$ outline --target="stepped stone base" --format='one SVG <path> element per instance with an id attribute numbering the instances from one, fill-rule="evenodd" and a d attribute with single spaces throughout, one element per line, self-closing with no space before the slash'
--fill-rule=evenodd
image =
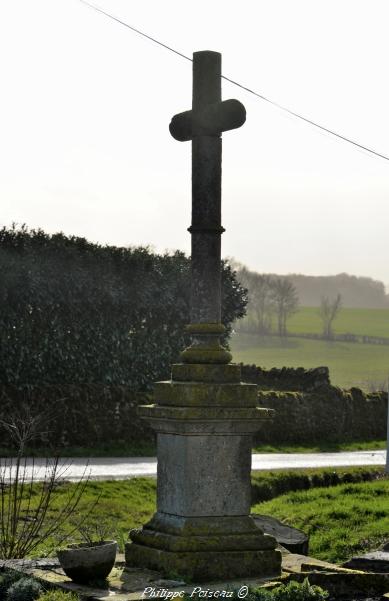
<path id="1" fill-rule="evenodd" d="M 240 365 L 220 363 L 204 363 L 187 363 L 172 365 L 172 380 L 155 383 L 155 404 L 137 407 L 139 415 L 148 421 L 157 433 L 158 464 L 157 481 L 157 513 L 142 529 L 130 531 L 130 542 L 126 544 L 125 556 L 127 568 L 142 567 L 191 580 L 204 581 L 216 579 L 280 575 L 282 554 L 276 549 L 276 538 L 263 532 L 250 516 L 251 492 L 251 436 L 272 419 L 273 412 L 257 407 L 257 386 L 240 382 Z M 219 332 L 221 324 L 198 324 L 195 329 L 215 330 Z M 205 351 L 193 346 L 185 352 L 187 357 Z"/>
<path id="2" fill-rule="evenodd" d="M 186 518 L 158 513 L 142 529 L 130 531 L 131 543 L 127 543 L 125 553 L 126 565 L 136 567 L 146 566 L 166 573 L 200 581 L 209 580 L 215 577 L 224 578 L 265 575 L 279 575 L 281 568 L 281 553 L 276 550 L 277 543 L 274 537 L 263 533 L 250 516 Z"/>
<path id="3" fill-rule="evenodd" d="M 174 552 L 138 545 L 133 543 L 126 546 L 126 565 L 140 567 L 147 565 L 149 569 L 159 570 L 170 576 L 177 576 L 201 582 L 214 579 L 216 574 L 222 579 L 229 578 L 249 577 L 259 575 L 278 575 L 281 571 L 281 553 L 275 550 L 265 551 L 256 550 L 238 551 L 218 551 L 186 552 L 178 551 Z"/>

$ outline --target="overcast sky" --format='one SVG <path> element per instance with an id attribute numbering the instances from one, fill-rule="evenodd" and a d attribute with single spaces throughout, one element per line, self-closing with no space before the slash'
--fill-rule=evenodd
<path id="1" fill-rule="evenodd" d="M 190 247 L 190 143 L 175 142 L 167 128 L 173 114 L 191 108 L 191 64 L 74 0 L 0 0 L 0 172 L 1 226 L 17 222 L 52 232 L 61 231 L 104 243 L 120 245 L 150 245 L 159 251 L 178 248 L 188 252 Z M 223 256 L 232 256 L 259 272 L 322 274 L 349 273 L 374 277 L 389 284 L 388 238 L 389 204 L 389 161 L 370 156 L 295 119 L 238 88 L 224 82 L 223 98 L 239 98 L 247 108 L 247 122 L 241 129 L 223 134 Z M 100 7 L 188 55 L 197 50 L 222 51 L 224 74 L 317 122 L 389 156 L 388 0 L 211 0 L 95 0 Z"/>

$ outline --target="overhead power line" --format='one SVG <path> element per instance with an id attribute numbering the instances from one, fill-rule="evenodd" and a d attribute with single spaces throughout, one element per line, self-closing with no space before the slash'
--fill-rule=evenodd
<path id="1" fill-rule="evenodd" d="M 310 119 L 270 99 L 248 87 L 226 76 L 222 75 L 222 79 L 240 88 L 262 100 L 295 117 L 327 133 L 351 144 L 376 156 L 389 161 L 389 157 L 355 141 L 330 129 L 317 123 Z M 170 51 L 184 59 L 193 62 L 193 59 L 164 43 L 134 27 L 86 0 L 80 0 L 80 2 L 111 19 L 115 21 L 139 35 L 144 37 L 149 40 Z"/>

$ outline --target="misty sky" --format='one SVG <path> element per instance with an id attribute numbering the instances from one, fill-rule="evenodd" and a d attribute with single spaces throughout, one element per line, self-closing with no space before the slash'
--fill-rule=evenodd
<path id="1" fill-rule="evenodd" d="M 152 245 L 157 251 L 179 248 L 188 252 L 190 247 L 190 143 L 175 142 L 167 128 L 173 114 L 191 108 L 191 64 L 81 4 L 78 0 L 0 0 L 0 173 L 1 225 L 9 225 L 14 221 L 51 232 L 61 231 L 104 243 L 120 245 Z M 377 278 L 389 284 L 388 240 L 389 224 L 389 161 L 373 157 L 312 128 L 238 88 L 224 82 L 223 98 L 239 98 L 247 108 L 247 122 L 241 129 L 223 134 L 223 256 L 231 256 L 260 272 L 326 274 L 345 272 Z M 279 0 L 203 1 L 95 0 L 100 7 L 188 55 L 197 50 L 222 51 L 224 74 L 305 116 L 389 156 L 388 7 L 387 0 Z"/>

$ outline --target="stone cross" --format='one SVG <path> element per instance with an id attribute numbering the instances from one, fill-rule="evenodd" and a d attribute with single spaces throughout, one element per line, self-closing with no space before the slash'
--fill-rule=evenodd
<path id="1" fill-rule="evenodd" d="M 187 328 L 192 337 L 192 345 L 181 353 L 182 362 L 172 365 L 171 380 L 156 383 L 154 390 L 155 403 L 138 407 L 139 415 L 148 421 L 157 434 L 157 510 L 151 520 L 140 529 L 131 531 L 125 552 L 127 567 L 158 569 L 166 575 L 174 573 L 185 579 L 202 580 L 280 574 L 281 557 L 273 537 L 263 533 L 250 515 L 251 487 L 250 483 L 252 435 L 273 416 L 270 409 L 257 406 L 257 389 L 255 385 L 242 383 L 240 365 L 230 363 L 231 355 L 220 343 L 219 339 L 224 330 L 221 320 L 221 273 L 220 269 L 221 215 L 221 132 L 238 127 L 245 122 L 245 108 L 236 100 L 221 101 L 221 57 L 219 53 L 206 51 L 193 54 L 193 109 L 173 117 L 169 130 L 178 141 L 192 140 L 192 224 L 190 228 L 192 243 L 191 323 Z"/>
<path id="2" fill-rule="evenodd" d="M 218 343 L 219 336 L 223 329 L 221 324 L 221 235 L 224 230 L 221 224 L 221 179 L 222 147 L 221 133 L 242 126 L 247 116 L 244 106 L 237 100 L 221 101 L 221 54 L 216 52 L 203 51 L 193 53 L 193 91 L 192 110 L 181 113 L 173 117 L 170 126 L 170 132 L 175 139 L 181 141 L 192 140 L 192 224 L 189 229 L 192 243 L 191 256 L 191 325 L 188 329 L 194 336 L 194 344 L 182 354 L 182 359 L 187 362 L 228 362 L 231 357 Z"/>

